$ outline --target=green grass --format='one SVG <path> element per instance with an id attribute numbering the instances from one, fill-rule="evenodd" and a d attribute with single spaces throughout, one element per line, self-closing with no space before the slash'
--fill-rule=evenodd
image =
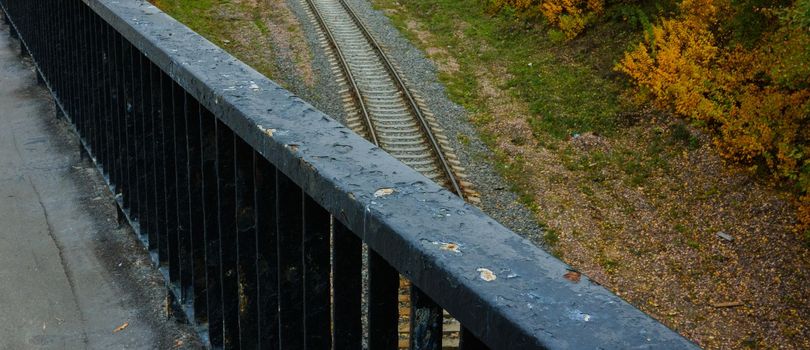
<path id="1" fill-rule="evenodd" d="M 153 0 L 156 6 L 177 20 L 242 61 L 251 66 L 264 75 L 271 78 L 278 76 L 273 52 L 262 37 L 266 37 L 270 35 L 262 13 L 248 3 L 239 3 L 228 0 Z M 249 42 L 245 45 L 233 37 L 240 34 L 243 38 L 248 38 Z M 241 17 L 233 14 L 249 14 Z"/>
<path id="2" fill-rule="evenodd" d="M 526 117 L 536 137 L 541 138 L 551 136 L 557 139 L 562 139 L 575 133 L 593 131 L 602 134 L 611 134 L 617 129 L 615 116 L 620 107 L 617 97 L 622 88 L 616 83 L 600 76 L 592 67 L 560 60 L 555 48 L 561 44 L 549 38 L 545 27 L 526 28 L 511 17 L 487 14 L 486 2 L 475 0 L 406 1 L 401 3 L 409 13 L 416 14 L 426 30 L 434 36 L 432 46 L 446 48 L 457 61 L 460 67 L 459 72 L 452 74 L 440 74 L 440 79 L 445 83 L 451 99 L 461 104 L 474 114 L 487 111 L 480 98 L 476 71 L 481 71 L 491 66 L 505 67 L 508 78 L 500 89 L 507 89 L 516 97 L 528 103 L 532 114 Z M 400 29 L 407 28 L 406 23 L 408 15 L 397 12 L 389 15 Z M 395 0 L 374 0 L 379 7 L 395 8 Z M 479 116 L 473 121 L 479 124 L 485 124 L 491 119 Z M 413 40 L 413 35 L 403 30 Z M 466 39 L 459 38 L 459 31 Z"/>
<path id="3" fill-rule="evenodd" d="M 212 8 L 226 1 L 210 0 L 197 0 L 193 1 L 183 0 L 155 0 L 154 3 L 165 12 L 177 20 L 214 43 L 222 44 L 223 38 L 227 36 L 226 22 L 213 20 L 210 14 Z"/>
<path id="4" fill-rule="evenodd" d="M 559 241 L 559 236 L 555 231 L 551 229 L 546 227 L 544 230 L 543 238 L 545 243 L 546 243 L 550 246 L 555 246 Z"/>
<path id="5" fill-rule="evenodd" d="M 528 25 L 507 14 L 492 14 L 484 0 L 424 0 L 401 2 L 394 0 L 372 0 L 377 8 L 397 10 L 386 13 L 404 35 L 423 49 L 432 47 L 445 49 L 459 66 L 458 72 L 439 72 L 439 78 L 445 85 L 449 97 L 470 111 L 470 121 L 477 126 L 481 139 L 495 154 L 493 162 L 497 171 L 510 182 L 520 201 L 536 212 L 538 207 L 535 202 L 531 177 L 524 176 L 523 160 L 511 158 L 499 150 L 495 141 L 500 137 L 506 137 L 515 145 L 524 145 L 530 141 L 511 136 L 490 134 L 486 126 L 494 121 L 495 117 L 482 93 L 481 73 L 503 77 L 501 86 L 491 87 L 506 92 L 529 108 L 529 115 L 523 115 L 537 144 L 558 154 L 568 170 L 582 174 L 589 182 L 576 187 L 590 199 L 606 185 L 605 180 L 619 176 L 631 187 L 645 187 L 654 175 L 667 171 L 671 145 L 697 145 L 697 140 L 686 128 L 675 130 L 677 136 L 666 138 L 667 129 L 655 134 L 649 144 L 629 150 L 620 147 L 606 151 L 573 152 L 564 141 L 575 134 L 590 132 L 609 139 L 623 131 L 619 114 L 632 107 L 622 103 L 620 97 L 626 86 L 611 69 L 630 44 L 638 40 L 645 24 L 654 16 L 644 15 L 660 11 L 652 1 L 619 12 L 573 41 L 561 41 L 549 34 L 549 28 L 543 25 Z M 419 30 L 431 33 L 426 44 L 416 31 L 408 29 L 410 20 L 418 20 Z M 614 19 L 628 17 L 623 21 Z"/>
<path id="6" fill-rule="evenodd" d="M 469 136 L 462 134 L 458 134 L 457 137 L 458 140 L 462 145 L 467 146 L 469 145 L 471 141 Z"/>
<path id="7" fill-rule="evenodd" d="M 269 35 L 269 30 L 264 21 L 261 17 L 254 17 L 254 24 L 260 31 L 263 35 Z"/>
<path id="8" fill-rule="evenodd" d="M 699 148 L 699 139 L 694 135 L 691 132 L 686 126 L 686 125 L 680 122 L 676 122 L 670 129 L 672 141 L 676 143 L 679 143 L 688 148 L 693 150 Z"/>
<path id="9" fill-rule="evenodd" d="M 620 266 L 620 262 L 613 258 L 608 257 L 604 253 L 600 253 L 597 259 L 597 263 L 608 273 L 614 273 Z"/>

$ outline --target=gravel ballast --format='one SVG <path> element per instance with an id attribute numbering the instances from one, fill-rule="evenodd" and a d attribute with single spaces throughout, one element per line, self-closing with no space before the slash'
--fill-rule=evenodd
<path id="1" fill-rule="evenodd" d="M 479 138 L 474 126 L 470 124 L 467 111 L 461 106 L 448 99 L 444 86 L 438 81 L 436 65 L 400 33 L 382 11 L 374 9 L 368 1 L 360 0 L 346 0 L 381 46 L 391 60 L 397 64 L 400 72 L 410 84 L 410 88 L 423 98 L 429 110 L 433 112 L 445 131 L 462 164 L 466 169 L 466 173 L 481 195 L 480 208 L 495 219 L 507 227 L 542 246 L 542 231 L 532 212 L 518 201 L 516 195 L 510 191 L 511 185 L 495 172 L 494 165 L 487 161 L 495 158 L 493 154 Z M 316 83 L 311 92 L 293 92 L 312 97 L 311 103 L 323 111 L 339 120 L 344 121 L 345 115 L 335 79 L 330 69 L 328 58 L 318 39 L 317 32 L 319 28 L 307 17 L 304 0 L 287 0 L 288 5 L 299 19 L 313 53 L 313 67 L 316 77 Z M 465 144 L 459 143 L 459 135 L 463 135 L 470 141 Z"/>

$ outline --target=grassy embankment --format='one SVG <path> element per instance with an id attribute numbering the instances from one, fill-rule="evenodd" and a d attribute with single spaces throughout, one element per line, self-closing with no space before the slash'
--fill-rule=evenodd
<path id="1" fill-rule="evenodd" d="M 302 88 L 313 85 L 313 76 L 310 64 L 311 56 L 299 24 L 296 19 L 283 1 L 223 0 L 153 0 L 156 6 L 261 73 L 290 89 L 288 79 L 293 76 L 304 83 Z M 284 71 L 282 60 L 288 62 L 292 71 Z"/>
<path id="2" fill-rule="evenodd" d="M 484 0 L 393 1 L 371 0 L 391 18 L 394 24 L 435 62 L 451 99 L 466 107 L 483 140 L 496 154 L 495 165 L 546 228 L 545 239 L 555 254 L 647 312 L 707 348 L 766 347 L 781 345 L 810 346 L 810 328 L 806 320 L 810 296 L 804 286 L 809 280 L 810 255 L 793 228 L 796 214 L 788 193 L 775 189 L 742 167 L 726 164 L 714 149 L 710 136 L 662 112 L 636 106 L 623 96 L 628 86 L 612 69 L 624 52 L 642 38 L 642 21 L 673 9 L 675 5 L 651 2 L 636 6 L 618 5 L 608 8 L 599 23 L 572 41 L 565 42 L 543 25 L 527 25 L 506 14 L 490 14 Z M 733 241 L 724 241 L 717 233 L 731 234 Z M 469 140 L 469 135 L 457 135 L 462 145 Z"/>
<path id="3" fill-rule="evenodd" d="M 240 1 L 200 0 L 154 0 L 155 5 L 179 21 L 183 23 L 215 44 L 226 49 L 241 60 L 247 62 L 258 71 L 267 76 L 273 76 L 277 70 L 268 36 L 268 30 L 260 6 Z"/>

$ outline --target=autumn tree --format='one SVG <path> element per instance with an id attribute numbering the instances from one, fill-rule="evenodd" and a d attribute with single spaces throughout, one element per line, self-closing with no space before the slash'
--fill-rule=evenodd
<path id="1" fill-rule="evenodd" d="M 634 49 L 626 53 L 616 69 L 628 75 L 637 86 L 639 94 L 659 107 L 713 128 L 717 131 L 716 143 L 723 156 L 756 167 L 764 167 L 776 177 L 794 183 L 800 196 L 799 220 L 807 229 L 810 225 L 810 105 L 810 0 L 799 0 L 785 7 L 755 8 L 763 17 L 773 19 L 772 29 L 759 33 L 754 45 L 747 47 L 723 30 L 738 15 L 727 0 L 685 0 L 680 4 L 678 17 L 660 20 Z"/>

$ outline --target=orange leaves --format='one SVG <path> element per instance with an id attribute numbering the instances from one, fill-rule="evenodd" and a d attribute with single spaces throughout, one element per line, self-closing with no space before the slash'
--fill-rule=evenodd
<path id="1" fill-rule="evenodd" d="M 552 23 L 556 24 L 558 20 L 560 15 L 563 13 L 564 9 L 563 5 L 558 2 L 554 1 L 554 2 L 550 1 L 546 1 L 542 3 L 540 8 L 543 15 Z"/>

